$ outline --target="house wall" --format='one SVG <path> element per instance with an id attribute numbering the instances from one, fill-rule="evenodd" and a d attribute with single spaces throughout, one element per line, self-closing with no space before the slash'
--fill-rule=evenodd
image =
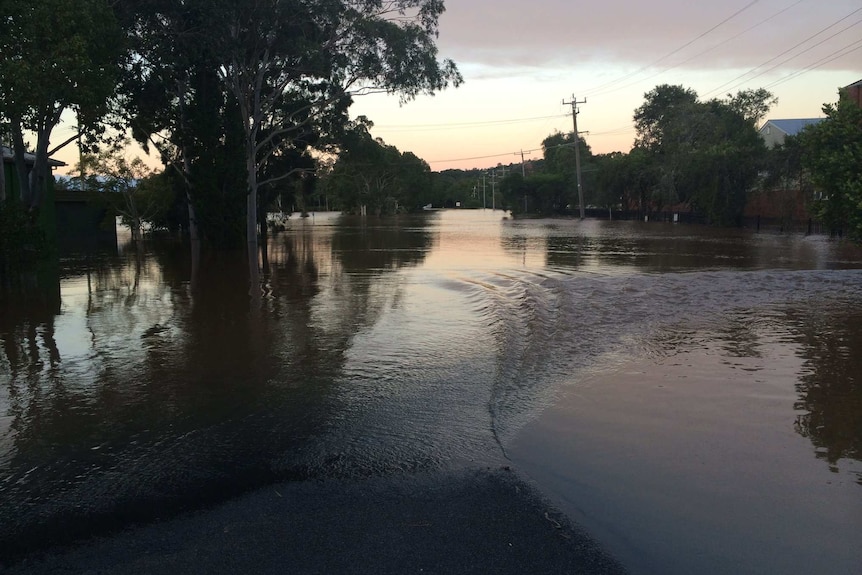
<path id="1" fill-rule="evenodd" d="M 761 137 L 762 137 L 767 148 L 773 148 L 784 143 L 786 133 L 775 126 L 770 122 L 768 122 L 759 130 Z"/>
<path id="2" fill-rule="evenodd" d="M 56 230 L 61 250 L 85 250 L 103 247 L 111 247 L 116 248 L 117 243 L 116 220 L 116 213 L 99 193 L 92 192 L 66 191 L 57 192 L 55 205 L 56 209 Z"/>
<path id="3" fill-rule="evenodd" d="M 843 89 L 842 90 L 843 94 L 857 105 L 857 106 L 862 107 L 862 84 L 858 83 L 857 84 L 851 85 Z"/>

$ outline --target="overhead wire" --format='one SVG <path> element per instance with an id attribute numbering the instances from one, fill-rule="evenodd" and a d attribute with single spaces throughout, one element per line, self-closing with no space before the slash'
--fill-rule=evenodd
<path id="1" fill-rule="evenodd" d="M 766 18 L 738 33 L 722 41 L 699 52 L 680 62 L 657 71 L 651 75 L 638 79 L 619 87 L 606 91 L 591 95 L 602 95 L 615 92 L 649 80 L 692 61 L 718 48 L 772 20 L 787 11 L 805 1 L 806 0 L 797 0 L 796 2 L 772 14 Z"/>
<path id="2" fill-rule="evenodd" d="M 588 95 L 600 95 L 613 92 L 632 85 L 628 84 L 611 89 L 610 87 L 632 78 L 690 46 L 757 4 L 759 0 L 753 0 L 729 16 L 687 42 L 656 60 L 632 73 L 602 84 L 588 91 Z M 439 124 L 422 124 L 391 126 L 374 126 L 383 131 L 399 131 L 414 130 L 418 131 L 455 129 L 459 128 L 504 125 L 542 120 L 546 121 L 569 116 L 569 114 L 472 122 L 458 122 Z M 689 62 L 724 45 L 774 19 L 805 1 L 797 0 L 742 31 L 678 63 L 668 67 L 646 78 L 648 79 Z M 768 85 L 767 89 L 775 86 L 862 48 L 862 39 L 843 47 L 806 67 Z M 710 94 L 721 90 L 725 87 L 789 53 L 851 17 L 862 10 L 859 8 L 793 46 L 734 79 L 713 90 Z M 756 78 L 809 51 L 862 22 L 858 20 L 813 45 L 746 80 Z M 531 153 L 536 150 L 522 151 L 432 161 L 428 164 L 447 163 L 487 159 Z M 633 123 L 628 125 L 598 132 L 591 132 L 590 136 L 607 136 L 624 134 L 634 129 Z"/>
<path id="3" fill-rule="evenodd" d="M 824 57 L 801 70 L 798 70 L 788 75 L 765 86 L 767 90 L 791 80 L 812 70 L 820 67 L 835 60 L 843 57 L 857 50 L 862 49 L 862 38 Z"/>
<path id="4" fill-rule="evenodd" d="M 857 13 L 862 11 L 862 6 L 836 21 L 766 61 L 731 80 L 706 93 L 706 96 L 713 95 L 725 90 L 732 89 L 752 80 L 805 53 L 829 40 L 862 22 L 862 19 L 859 20 L 815 44 L 798 53 L 783 60 L 777 64 L 753 76 L 747 77 L 755 71 L 772 62 L 803 45 Z M 743 78 L 747 78 L 741 82 L 734 83 Z M 726 87 L 732 85 L 730 88 Z"/>
<path id="5" fill-rule="evenodd" d="M 607 89 L 615 84 L 626 81 L 651 68 L 688 47 L 747 10 L 759 2 L 759 0 L 753 0 L 726 18 L 677 48 L 671 51 L 654 61 L 629 74 L 587 90 L 585 92 L 587 96 L 596 96 L 614 92 L 627 86 L 611 89 Z"/>
<path id="6" fill-rule="evenodd" d="M 374 125 L 372 129 L 383 131 L 424 131 L 443 130 L 468 127 L 477 127 L 503 125 L 507 125 L 537 121 L 544 121 L 550 119 L 556 119 L 565 117 L 564 113 L 556 115 L 524 118 L 505 119 L 473 122 L 457 122 L 449 123 L 389 125 Z"/>
<path id="7" fill-rule="evenodd" d="M 602 92 L 601 89 L 620 82 L 637 75 L 685 49 L 696 42 L 757 4 L 760 0 L 753 0 L 724 19 L 682 45 L 635 72 L 599 86 L 592 90 L 591 95 L 599 95 L 625 88 L 625 86 Z M 474 122 L 424 125 L 374 126 L 382 131 L 393 131 L 416 130 L 421 131 L 434 130 L 444 130 L 464 127 L 477 126 L 503 125 L 529 121 L 554 119 L 566 116 L 545 116 L 542 117 L 481 122 Z M 797 0 L 795 3 L 783 9 L 742 32 L 682 62 L 687 62 L 767 22 L 805 0 Z M 525 151 L 521 150 L 515 152 L 442 160 L 429 161 L 428 163 L 448 163 L 488 159 L 523 153 L 529 153 L 536 150 Z M 591 133 L 592 136 L 603 136 L 618 135 L 630 132 L 633 128 L 632 123 L 628 125 L 604 131 Z M 675 67 L 682 64 L 678 64 L 665 70 Z"/>

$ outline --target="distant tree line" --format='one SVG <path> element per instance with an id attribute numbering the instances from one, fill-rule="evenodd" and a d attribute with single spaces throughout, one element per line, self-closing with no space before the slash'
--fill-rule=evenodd
<path id="1" fill-rule="evenodd" d="M 740 226 L 748 199 L 771 189 L 794 190 L 784 201 L 804 202 L 806 210 L 836 234 L 843 232 L 862 239 L 862 109 L 851 100 L 841 97 L 837 103 L 824 105 L 825 121 L 807 127 L 797 136 L 787 138 L 784 144 L 768 150 L 756 127 L 776 100 L 766 89 L 747 90 L 719 99 L 701 101 L 693 90 L 681 86 L 661 85 L 645 94 L 645 102 L 633 112 L 637 140 L 629 153 L 594 154 L 584 138 L 579 141 L 585 203 L 592 208 L 612 209 L 642 215 L 672 210 L 688 212 L 706 223 L 724 226 Z M 575 141 L 571 134 L 554 133 L 543 140 L 543 159 L 531 162 L 523 171 L 520 165 L 497 166 L 496 171 L 508 174 L 502 180 L 497 205 L 511 210 L 515 215 L 566 216 L 577 215 L 578 200 L 575 167 Z M 476 172 L 450 171 L 436 176 L 451 194 L 463 199 L 476 181 Z"/>

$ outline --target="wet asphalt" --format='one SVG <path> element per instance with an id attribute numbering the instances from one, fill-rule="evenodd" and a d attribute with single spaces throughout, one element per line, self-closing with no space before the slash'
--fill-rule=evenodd
<path id="1" fill-rule="evenodd" d="M 416 573 L 573 574 L 622 574 L 626 571 L 587 534 L 550 505 L 536 489 L 507 467 L 345 480 L 304 481 L 275 484 L 210 508 L 154 523 L 129 527 L 124 531 L 32 555 L 0 570 L 9 574 L 240 574 L 412 574 Z"/>

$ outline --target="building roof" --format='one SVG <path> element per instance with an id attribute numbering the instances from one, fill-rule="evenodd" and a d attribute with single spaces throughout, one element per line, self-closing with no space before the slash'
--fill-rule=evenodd
<path id="1" fill-rule="evenodd" d="M 806 119 L 777 119 L 767 121 L 761 129 L 762 132 L 767 125 L 773 126 L 787 135 L 796 135 L 804 128 L 809 125 L 816 124 L 822 121 L 824 118 L 808 118 Z"/>
<path id="2" fill-rule="evenodd" d="M 4 163 L 9 162 L 14 162 L 14 152 L 10 147 L 2 146 L 2 158 Z M 59 160 L 48 158 L 48 166 L 53 167 L 58 167 L 67 166 L 66 163 Z M 35 163 L 35 154 L 29 153 L 24 154 L 25 161 L 29 164 Z"/>
<path id="3" fill-rule="evenodd" d="M 844 87 L 844 89 L 862 86 L 862 79 L 859 80 L 859 81 L 852 83 Z"/>

